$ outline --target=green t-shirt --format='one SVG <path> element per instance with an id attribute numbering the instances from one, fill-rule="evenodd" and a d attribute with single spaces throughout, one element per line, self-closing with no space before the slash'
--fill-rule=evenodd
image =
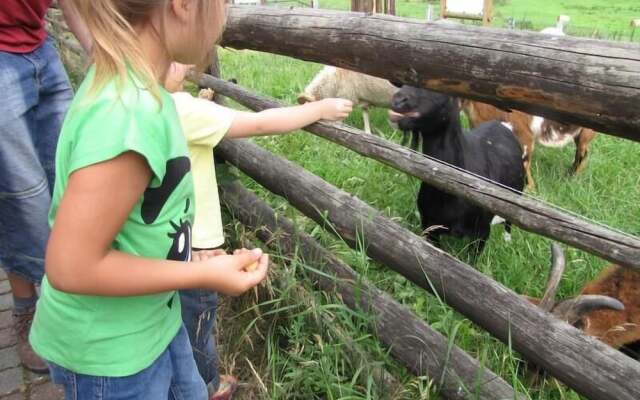
<path id="1" fill-rule="evenodd" d="M 128 151 L 134 151 L 145 158 L 153 174 L 149 187 L 138 201 L 112 244 L 113 249 L 142 257 L 186 261 L 191 260 L 191 228 L 194 212 L 194 192 L 187 146 L 173 101 L 168 93 L 162 89 L 160 105 L 150 92 L 139 88 L 133 78 L 119 89 L 113 81 L 95 94 L 87 94 L 94 73 L 92 69 L 78 91 L 64 122 L 56 153 L 56 179 L 49 223 L 53 223 L 71 173 L 81 168 L 108 160 Z M 143 296 L 111 297 L 76 295 L 58 291 L 50 285 L 45 276 L 30 337 L 33 348 L 43 358 L 75 372 L 95 376 L 129 376 L 149 366 L 167 347 L 182 324 L 179 297 L 175 291 Z"/>

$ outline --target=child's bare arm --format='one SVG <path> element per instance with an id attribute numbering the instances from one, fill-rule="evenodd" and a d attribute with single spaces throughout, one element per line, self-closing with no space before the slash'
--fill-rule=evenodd
<path id="1" fill-rule="evenodd" d="M 80 169 L 71 174 L 64 196 L 60 204 L 47 248 L 46 261 L 47 276 L 52 286 L 66 292 L 81 294 L 109 296 L 127 296 L 148 294 L 184 288 L 207 288 L 231 295 L 237 295 L 258 284 L 266 275 L 268 259 L 261 251 L 230 256 L 221 256 L 195 262 L 183 262 L 142 258 L 111 249 L 111 244 L 137 201 L 143 194 L 151 178 L 151 172 L 143 157 L 133 152 L 128 152 L 108 161 Z M 253 272 L 246 272 L 244 268 L 260 259 L 259 268 Z"/>
<path id="2" fill-rule="evenodd" d="M 320 101 L 308 103 L 298 106 L 287 107 L 271 109 L 256 113 L 242 112 L 236 112 L 229 130 L 226 136 L 230 138 L 236 138 L 265 135 L 285 133 L 293 131 L 316 122 L 321 119 L 330 120 L 341 120 L 347 117 L 352 110 L 353 105 L 351 101 L 343 99 L 325 99 Z"/>
<path id="3" fill-rule="evenodd" d="M 334 98 L 308 103 L 303 105 L 271 109 L 256 113 L 244 112 L 227 109 L 228 112 L 233 114 L 233 119 L 226 136 L 232 138 L 237 138 L 285 133 L 293 131 L 316 122 L 322 119 L 335 121 L 344 119 L 351 113 L 353 106 L 352 101 Z M 165 80 L 165 87 L 171 92 L 182 90 L 182 84 L 191 67 L 173 62 Z M 203 140 L 199 135 L 198 140 Z"/>

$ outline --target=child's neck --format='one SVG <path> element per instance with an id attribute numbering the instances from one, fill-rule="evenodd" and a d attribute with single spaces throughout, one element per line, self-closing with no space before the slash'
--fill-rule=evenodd
<path id="1" fill-rule="evenodd" d="M 141 46 L 143 56 L 152 67 L 155 79 L 162 85 L 165 80 L 171 61 L 165 47 L 163 45 L 156 30 L 149 23 L 140 29 L 136 29 Z"/>

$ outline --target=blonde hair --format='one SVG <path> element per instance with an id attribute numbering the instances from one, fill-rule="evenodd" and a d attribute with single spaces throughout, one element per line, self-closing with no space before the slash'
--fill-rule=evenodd
<path id="1" fill-rule="evenodd" d="M 153 11 L 159 7 L 168 8 L 170 0 L 72 0 L 72 4 L 86 24 L 93 38 L 92 57 L 95 64 L 95 73 L 90 92 L 97 92 L 115 76 L 117 84 L 120 88 L 130 78 L 128 70 L 134 70 L 137 78 L 144 87 L 152 92 L 154 96 L 159 99 L 159 85 L 154 74 L 154 69 L 145 59 L 134 26 L 148 22 Z M 221 36 L 226 18 L 224 0 L 197 0 L 199 4 L 198 12 L 202 17 L 198 25 L 200 29 L 200 34 L 204 34 L 207 24 L 215 24 L 216 30 L 216 39 Z M 206 64 L 208 56 L 214 48 L 204 48 L 207 44 L 202 40 L 193 40 L 191 45 L 202 47 L 199 49 L 202 56 L 202 67 Z M 215 11 L 218 21 L 205 21 L 205 16 L 209 15 L 211 8 L 216 6 L 220 9 Z M 161 35 L 166 44 L 166 35 L 163 22 Z"/>

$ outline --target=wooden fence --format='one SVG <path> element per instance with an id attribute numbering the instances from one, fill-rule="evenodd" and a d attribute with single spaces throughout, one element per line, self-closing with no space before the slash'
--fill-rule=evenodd
<path id="1" fill-rule="evenodd" d="M 553 38 L 531 33 L 420 23 L 393 17 L 313 10 L 283 10 L 261 7 L 232 7 L 224 44 L 239 48 L 249 48 L 342 66 L 386 78 L 485 101 L 599 129 L 623 137 L 640 141 L 640 118 L 635 106 L 640 92 L 640 46 L 570 38 Z M 245 140 L 224 141 L 218 146 L 222 157 L 321 225 L 331 223 L 331 231 L 355 248 L 358 234 L 364 238 L 366 253 L 439 298 L 578 392 L 593 400 L 636 400 L 640 398 L 640 364 L 532 305 L 520 296 L 391 221 L 360 200 L 295 165 Z M 351 284 L 358 276 L 310 238 L 296 232 L 291 222 L 275 218 L 271 209 L 237 184 L 222 186 L 222 195 L 240 221 L 257 229 L 268 244 L 278 243 L 285 248 L 300 244 L 311 261 L 337 277 L 337 281 L 318 278 L 321 288 L 341 293 L 349 306 L 363 308 L 380 316 L 375 320 L 378 337 L 414 372 L 430 374 L 449 399 L 493 399 L 518 397 L 506 382 L 485 369 L 480 380 L 471 380 L 483 369 L 459 348 L 452 353 L 443 352 L 444 339 L 383 293 L 365 283 L 365 300 L 354 300 Z M 305 128 L 311 132 L 465 198 L 508 219 L 523 228 L 566 243 L 628 267 L 640 268 L 640 240 L 556 209 L 389 142 L 340 124 L 322 122 Z M 206 75 L 198 82 L 255 110 L 276 107 L 279 103 Z M 273 237 L 276 228 L 287 233 L 284 237 Z M 478 393 L 467 390 L 475 385 L 480 388 Z"/>
<path id="2" fill-rule="evenodd" d="M 233 6 L 223 40 L 223 45 L 239 49 L 253 49 L 346 68 L 397 81 L 516 109 L 557 120 L 593 128 L 602 132 L 640 141 L 640 116 L 637 106 L 640 96 L 640 45 L 569 37 L 558 37 L 529 32 L 451 24 L 439 24 L 384 15 L 368 15 L 325 10 L 301 9 L 287 10 L 270 7 L 242 8 Z"/>

